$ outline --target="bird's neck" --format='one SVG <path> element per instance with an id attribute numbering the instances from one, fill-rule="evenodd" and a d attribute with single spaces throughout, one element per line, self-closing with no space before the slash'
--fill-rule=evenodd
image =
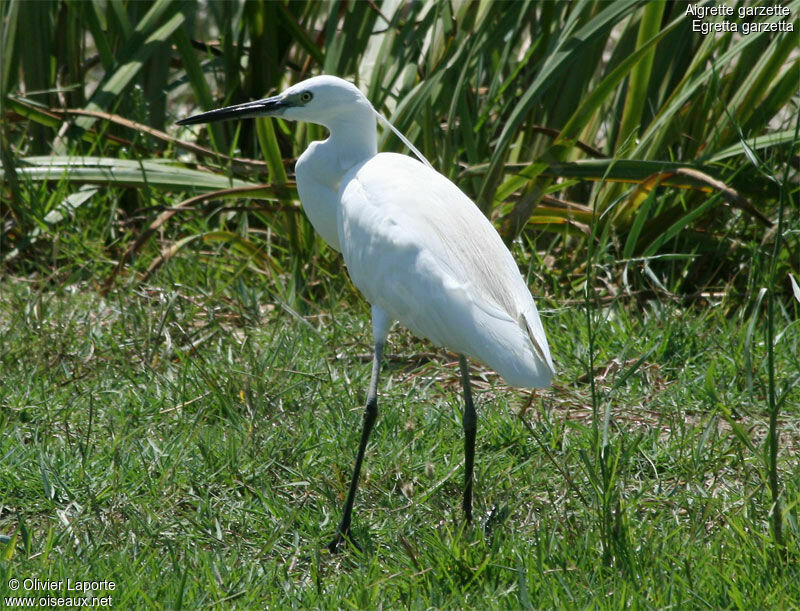
<path id="1" fill-rule="evenodd" d="M 377 155 L 377 130 L 375 117 L 370 107 L 370 112 L 352 116 L 340 117 L 326 126 L 330 134 L 326 140 L 312 143 L 300 157 L 296 165 L 297 187 L 303 207 L 312 224 L 325 241 L 335 250 L 340 251 L 337 216 L 339 205 L 339 192 L 342 179 L 351 168 Z"/>
<path id="2" fill-rule="evenodd" d="M 377 154 L 377 128 L 375 115 L 370 107 L 369 112 L 360 112 L 338 117 L 328 128 L 330 135 L 328 142 L 330 149 L 335 151 L 345 171 L 354 165 L 372 157 Z"/>

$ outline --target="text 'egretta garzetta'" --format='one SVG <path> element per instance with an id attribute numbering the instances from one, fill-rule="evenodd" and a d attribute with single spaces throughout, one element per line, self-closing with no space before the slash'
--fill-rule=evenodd
<path id="1" fill-rule="evenodd" d="M 375 350 L 360 443 L 342 518 L 330 547 L 333 552 L 345 538 L 350 539 L 352 508 L 367 442 L 377 416 L 377 389 L 382 353 L 391 323 L 396 320 L 417 334 L 458 353 L 464 394 L 465 476 L 463 507 L 467 521 L 472 519 L 472 485 L 476 423 L 466 356 L 474 357 L 496 370 L 510 385 L 522 387 L 547 387 L 554 369 L 545 333 L 532 296 L 511 254 L 490 222 L 458 187 L 430 167 L 410 157 L 393 153 L 377 153 L 377 112 L 356 86 L 339 78 L 322 75 L 300 82 L 276 96 L 207 112 L 177 122 L 182 125 L 252 117 L 273 116 L 323 125 L 331 133 L 325 141 L 311 143 L 296 163 L 297 188 L 305 213 L 321 237 L 333 248 L 341 252 L 352 281 L 370 303 Z"/>

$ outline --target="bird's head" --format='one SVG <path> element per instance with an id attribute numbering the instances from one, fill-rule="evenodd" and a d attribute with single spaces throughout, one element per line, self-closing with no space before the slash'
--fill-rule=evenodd
<path id="1" fill-rule="evenodd" d="M 370 103 L 357 87 L 345 80 L 330 75 L 321 75 L 305 80 L 290 87 L 278 95 L 260 100 L 226 107 L 199 114 L 178 121 L 178 125 L 190 125 L 224 120 L 276 116 L 289 120 L 309 122 L 322 125 L 330 129 L 336 123 L 346 122 L 349 117 L 373 116 L 374 111 Z"/>

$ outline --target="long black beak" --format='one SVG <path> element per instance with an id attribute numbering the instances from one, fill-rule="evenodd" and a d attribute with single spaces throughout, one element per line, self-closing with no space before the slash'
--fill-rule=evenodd
<path id="1" fill-rule="evenodd" d="M 226 120 L 260 117 L 278 114 L 289 105 L 285 98 L 280 96 L 273 97 L 251 102 L 235 105 L 213 110 L 176 121 L 178 125 L 191 125 Z"/>

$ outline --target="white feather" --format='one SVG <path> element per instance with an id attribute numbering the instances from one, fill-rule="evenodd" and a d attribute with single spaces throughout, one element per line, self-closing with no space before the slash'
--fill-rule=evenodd
<path id="1" fill-rule="evenodd" d="M 534 301 L 511 255 L 493 226 L 467 196 L 442 175 L 409 157 L 391 153 L 381 153 L 352 168 L 341 181 L 337 219 L 338 239 L 351 279 L 367 299 L 414 332 L 454 351 L 476 358 L 493 368 L 511 385 L 529 387 L 548 386 L 553 366 L 547 342 Z"/>

